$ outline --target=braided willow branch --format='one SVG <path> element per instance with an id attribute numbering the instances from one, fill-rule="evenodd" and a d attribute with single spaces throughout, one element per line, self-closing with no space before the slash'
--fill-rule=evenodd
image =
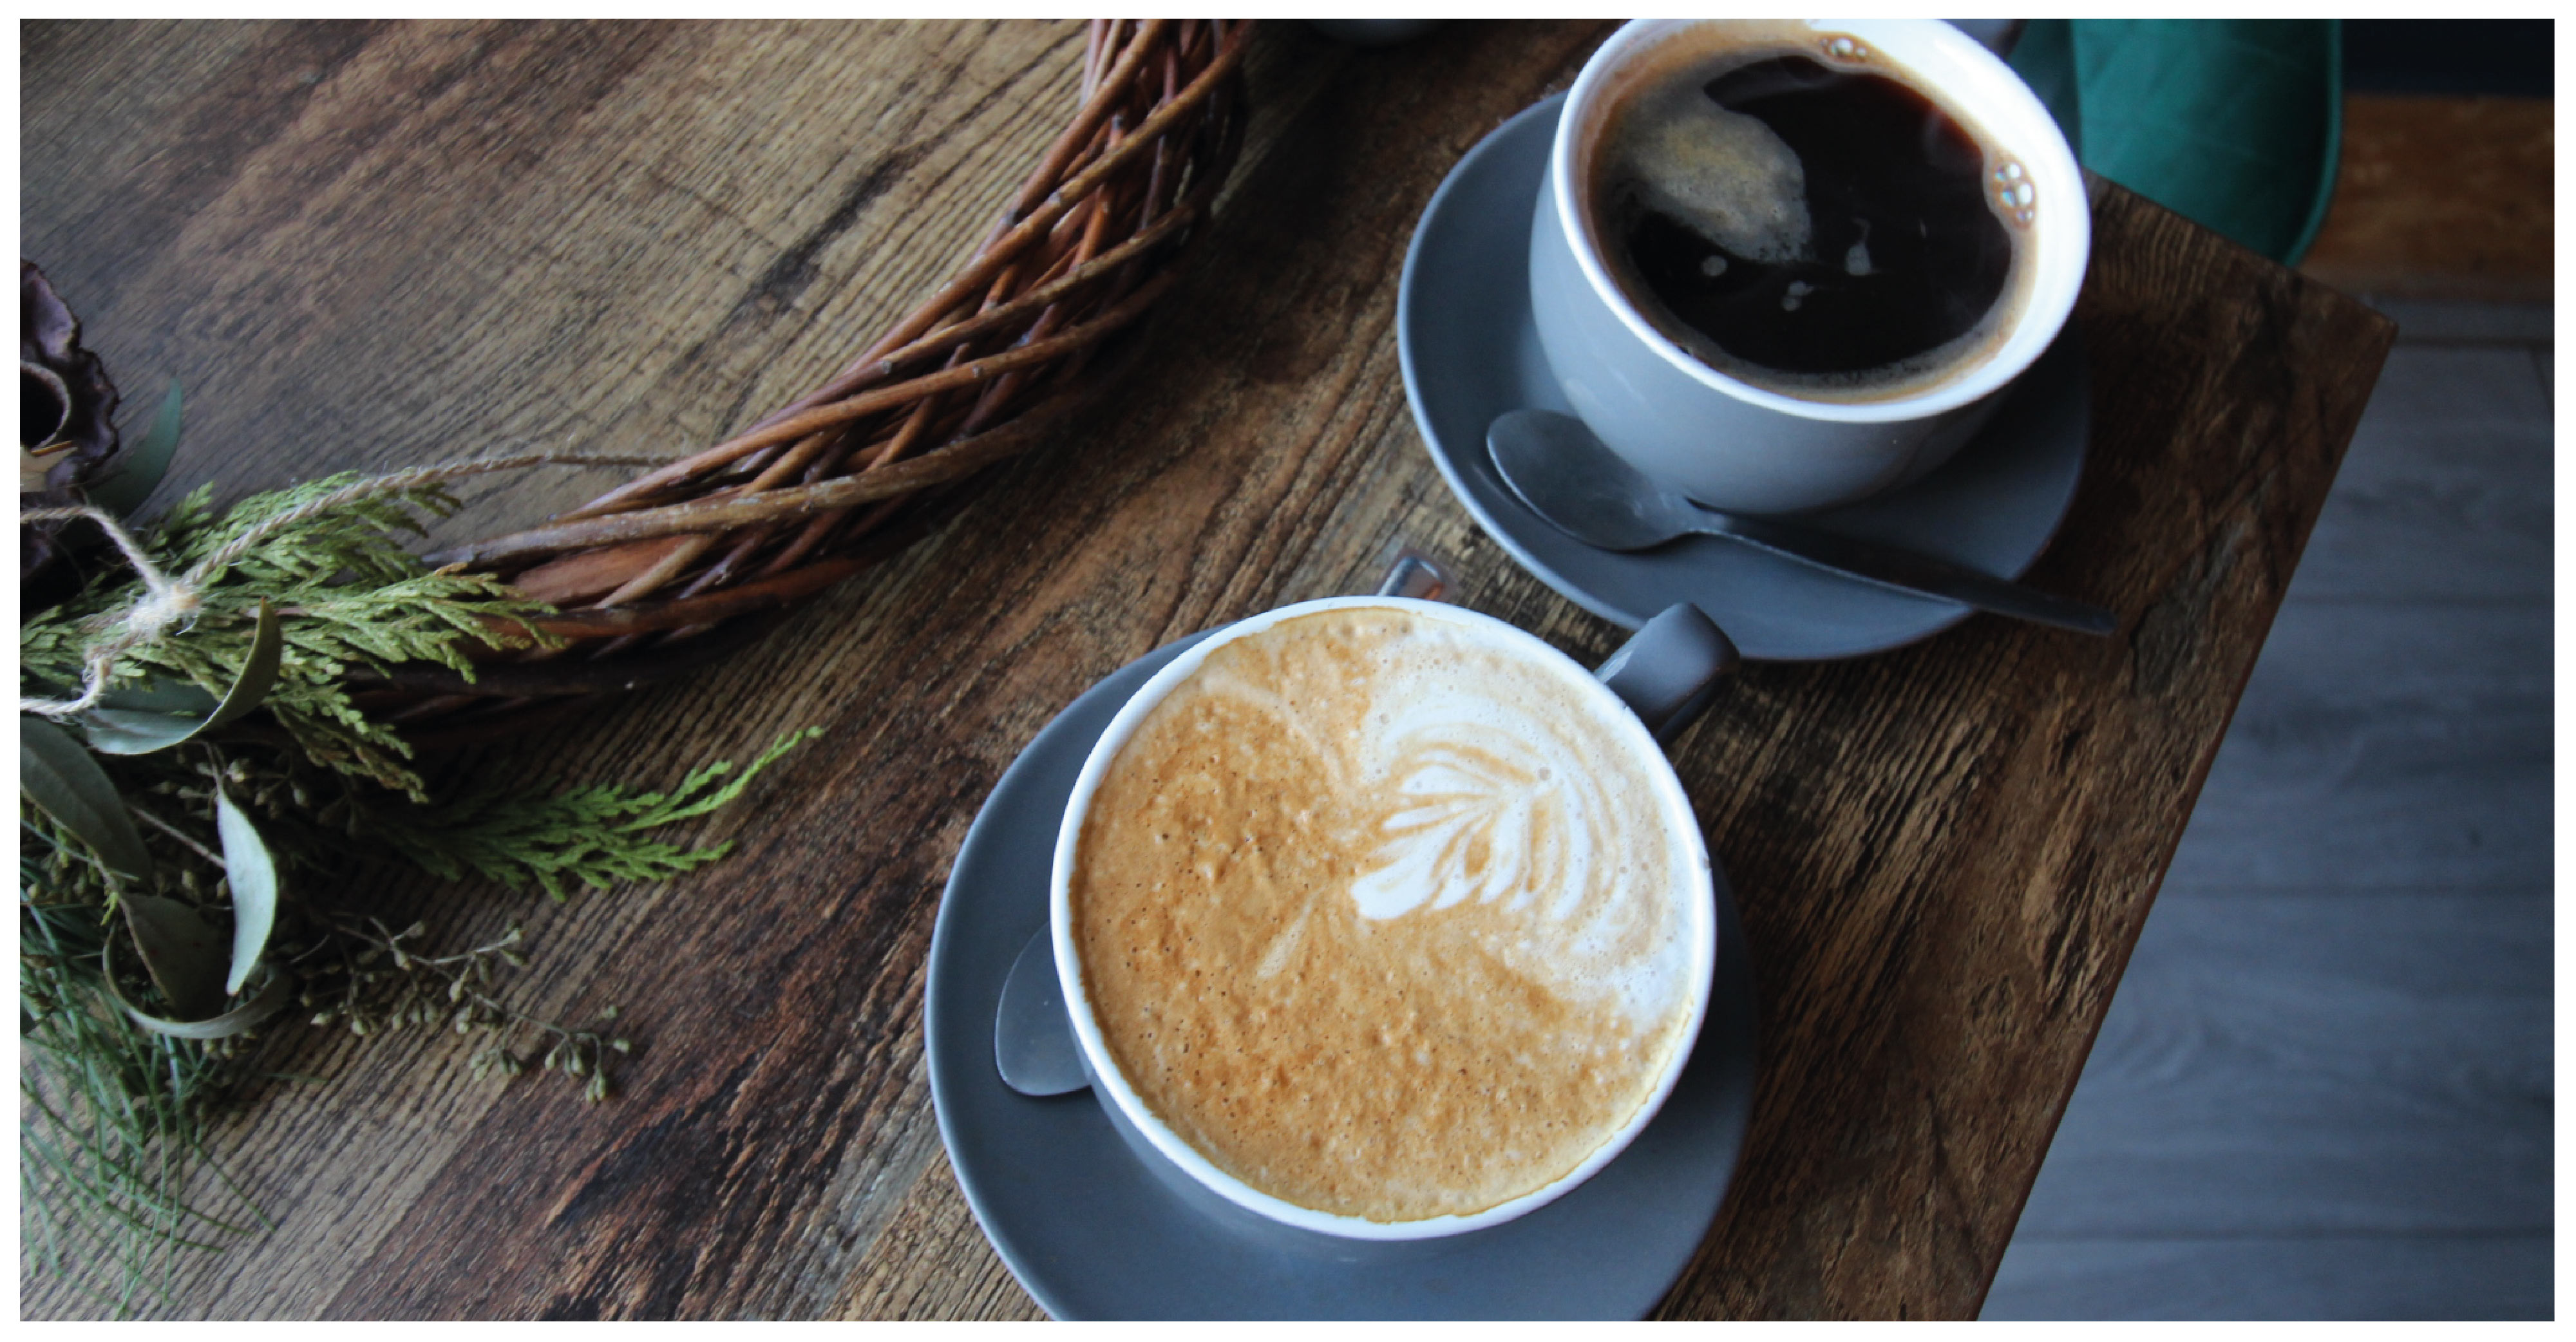
<path id="1" fill-rule="evenodd" d="M 518 654 L 475 686 L 406 674 L 379 679 L 369 698 L 400 721 L 452 729 L 529 703 L 637 683 L 708 660 L 682 643 L 805 598 L 882 560 L 954 503 L 953 486 L 984 467 L 1034 444 L 1107 380 L 1102 343 L 1141 318 L 1172 285 L 1184 246 L 1202 224 L 1240 146 L 1246 112 L 1241 76 L 1248 20 L 1093 20 L 1085 53 L 1081 105 L 973 255 L 939 288 L 835 376 L 724 441 L 654 469 L 541 526 L 448 548 L 429 560 L 495 572 L 563 613 L 543 623 L 565 646 Z"/>

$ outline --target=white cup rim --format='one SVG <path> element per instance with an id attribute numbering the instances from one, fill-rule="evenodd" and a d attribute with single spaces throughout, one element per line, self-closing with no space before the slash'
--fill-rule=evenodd
<path id="1" fill-rule="evenodd" d="M 1550 147 L 1548 180 L 1552 206 L 1585 282 L 1635 338 L 1682 374 L 1737 400 L 1799 418 L 1840 423 L 1897 423 L 1921 420 L 1976 402 L 2010 384 L 2046 351 L 2071 313 L 2089 261 L 2090 207 L 2080 168 L 2048 110 L 2001 59 L 1945 21 L 1924 19 L 1794 20 L 1819 33 L 1851 34 L 1928 80 L 1937 72 L 1974 87 L 1940 84 L 1946 96 L 1978 106 L 1977 123 L 2028 165 L 2041 218 L 2055 220 L 2034 233 L 2032 292 L 2014 331 L 1968 372 L 1910 396 L 1872 401 L 1830 401 L 1797 398 L 1728 375 L 1690 354 L 1643 316 L 1608 272 L 1586 213 L 1579 207 L 1574 135 L 1610 80 L 1634 56 L 1684 28 L 1721 20 L 1635 19 L 1622 26 L 1589 57 L 1565 99 Z"/>
<path id="2" fill-rule="evenodd" d="M 1486 615 L 1442 602 L 1387 596 L 1330 597 L 1281 607 L 1220 628 L 1163 666 L 1123 704 L 1086 757 L 1060 823 L 1050 874 L 1050 937 L 1063 1002 L 1094 1084 L 1159 1154 L 1210 1190 L 1253 1213 L 1294 1228 L 1357 1240 L 1414 1240 L 1466 1233 L 1513 1219 L 1564 1196 L 1618 1156 L 1658 1113 L 1684 1071 L 1705 1020 L 1713 986 L 1716 926 L 1714 878 L 1695 813 L 1661 746 L 1622 701 L 1588 669 L 1525 630 Z M 1660 767 L 1649 770 L 1661 804 L 1688 844 L 1698 897 L 1690 900 L 1693 1001 L 1686 1029 L 1651 1093 L 1629 1120 L 1572 1170 L 1540 1188 L 1474 1213 L 1389 1222 L 1316 1211 L 1254 1188 L 1217 1167 L 1152 1114 L 1111 1057 L 1082 982 L 1068 893 L 1083 818 L 1107 768 L 1152 709 L 1217 649 L 1231 642 L 1304 615 L 1349 608 L 1394 608 L 1453 623 L 1535 652 L 1540 660 L 1598 692 L 1613 728 Z"/>

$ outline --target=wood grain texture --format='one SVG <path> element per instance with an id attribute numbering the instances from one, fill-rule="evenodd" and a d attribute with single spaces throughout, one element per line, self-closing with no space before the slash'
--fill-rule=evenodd
<path id="1" fill-rule="evenodd" d="M 2301 268 L 2315 278 L 2357 292 L 2475 301 L 2545 303 L 2551 298 L 2554 269 L 2554 103 L 2546 98 L 2404 96 L 2356 94 L 2344 100 L 2341 155 L 2330 210 Z"/>
<path id="2" fill-rule="evenodd" d="M 269 1094 L 222 1141 L 280 1228 L 192 1266 L 176 1313 L 207 1316 L 602 1317 L 1024 1314 L 939 1160 L 920 1059 L 922 962 L 942 880 L 969 818 L 1020 745 L 1092 680 L 1172 637 L 1287 601 L 1360 588 L 1399 538 L 1453 560 L 1465 602 L 1595 658 L 1617 634 L 1518 572 L 1444 491 L 1411 427 L 1394 353 L 1395 281 L 1415 219 L 1455 160 L 1497 122 L 1568 79 L 1606 24 L 1451 24 L 1418 44 L 1354 53 L 1280 25 L 1256 38 L 1253 130 L 1237 184 L 1118 400 L 985 479 L 955 516 L 858 592 L 836 593 L 733 660 L 463 764 L 650 780 L 811 722 L 828 731 L 707 830 L 742 850 L 691 879 L 534 909 L 496 895 L 393 885 L 362 897 L 440 911 L 459 936 L 520 914 L 538 945 L 533 1004 L 582 1013 L 613 999 L 645 1046 L 617 1103 L 467 1082 L 451 1038 L 281 1038 L 277 1063 L 332 1084 Z M 28 33 L 24 235 L 128 386 L 176 373 L 201 407 L 173 481 L 242 490 L 328 469 L 438 459 L 502 440 L 677 452 L 812 377 L 954 260 L 1067 108 L 1081 41 L 1074 25 L 468 25 L 35 27 Z M 2388 344 L 2387 322 L 2115 188 L 2098 196 L 2094 271 L 2078 314 L 2098 369 L 2091 467 L 2070 519 L 2031 580 L 2123 612 L 2120 636 L 2100 641 L 1978 617 L 1923 645 L 1845 664 L 1752 667 L 1678 748 L 1678 767 L 1737 886 L 1765 1006 L 1762 1088 L 1738 1185 L 1665 1313 L 1688 1316 L 1973 1316 Z M 599 483 L 539 480 L 492 489 L 483 505 L 524 520 Z M 75 1315 L 88 1305 L 44 1278 L 21 1286 L 26 1314 Z"/>
<path id="3" fill-rule="evenodd" d="M 828 1317 L 870 1320 L 937 1318 L 1034 1319 L 1046 1317 L 991 1250 L 959 1190 L 947 1158 L 942 1154 L 914 1185 L 881 1234 L 867 1261 L 848 1277 L 826 1313 Z M 921 1270 L 927 1264 L 939 1265 L 935 1273 Z"/>

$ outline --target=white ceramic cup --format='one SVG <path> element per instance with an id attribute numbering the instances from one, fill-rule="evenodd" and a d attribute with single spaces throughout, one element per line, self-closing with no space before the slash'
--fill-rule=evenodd
<path id="1" fill-rule="evenodd" d="M 1948 458 L 1980 428 L 2009 386 L 2055 339 L 2077 299 L 2089 256 L 2089 204 L 2078 165 L 2047 109 L 2003 62 L 1957 29 L 1937 20 L 1637 20 L 1618 29 L 1587 61 L 1564 102 L 1533 220 L 1529 283 L 1540 343 L 1575 412 L 1609 447 L 1645 473 L 1719 509 L 1756 513 L 1800 511 L 1850 502 L 1918 478 Z M 1734 378 L 1696 359 L 1642 316 L 1613 280 L 1581 194 L 1605 116 L 1667 41 L 1704 41 L 1706 28 L 1738 29 L 1750 43 L 1851 43 L 1870 62 L 1901 67 L 1907 81 L 1975 128 L 1998 157 L 1988 162 L 1989 188 L 2031 214 L 2023 259 L 2031 278 L 2009 330 L 1925 390 L 1884 401 L 1807 400 Z"/>
<path id="2" fill-rule="evenodd" d="M 1328 598 L 1283 607 L 1222 628 L 1174 659 L 1137 690 L 1099 737 L 1074 785 L 1056 842 L 1050 892 L 1050 930 L 1060 989 L 1094 1091 L 1121 1135 L 1149 1167 L 1196 1205 L 1232 1221 L 1360 1241 L 1423 1240 L 1477 1230 L 1519 1217 L 1566 1194 L 1621 1153 L 1659 1110 L 1686 1065 L 1707 1009 L 1715 960 L 1716 912 L 1708 858 L 1690 802 L 1641 711 L 1670 728 L 1694 713 L 1709 683 L 1735 663 L 1733 646 L 1695 610 L 1678 606 L 1648 625 L 1596 674 L 1534 636 L 1486 615 L 1444 603 L 1386 596 Z M 1554 673 L 1600 709 L 1614 736 L 1649 766 L 1659 804 L 1688 846 L 1696 886 L 1682 895 L 1691 959 L 1687 977 L 1692 993 L 1688 1026 L 1644 1105 L 1573 1170 L 1540 1188 L 1474 1214 L 1383 1222 L 1308 1209 L 1253 1188 L 1223 1171 L 1155 1117 L 1113 1060 L 1088 996 L 1072 922 L 1070 890 L 1083 823 L 1102 777 L 1148 713 L 1221 647 L 1287 620 L 1325 610 L 1390 607 L 1448 623 Z"/>

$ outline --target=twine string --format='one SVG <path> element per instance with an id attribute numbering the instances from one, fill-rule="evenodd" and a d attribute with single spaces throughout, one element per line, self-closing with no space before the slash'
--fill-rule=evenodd
<path id="1" fill-rule="evenodd" d="M 92 505 L 22 510 L 21 523 L 87 520 L 99 526 L 132 566 L 144 591 L 123 609 L 92 621 L 100 636 L 84 646 L 82 693 L 68 700 L 20 698 L 19 712 L 54 718 L 72 717 L 97 705 L 107 691 L 115 661 L 156 640 L 177 625 L 185 632 L 202 608 L 204 591 L 259 545 L 287 529 L 361 499 L 489 473 L 541 466 L 649 466 L 665 464 L 665 458 L 549 452 L 536 452 L 409 468 L 360 479 L 260 520 L 173 579 L 156 566 L 139 540 L 113 516 Z"/>

